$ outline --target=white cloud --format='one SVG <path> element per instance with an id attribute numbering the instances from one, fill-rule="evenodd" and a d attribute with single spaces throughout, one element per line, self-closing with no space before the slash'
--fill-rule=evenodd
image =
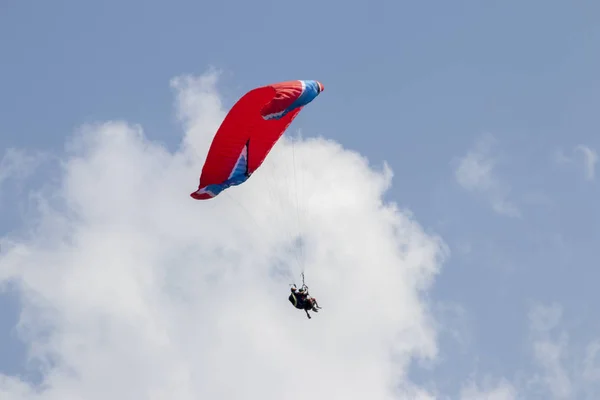
<path id="1" fill-rule="evenodd" d="M 191 200 L 210 140 L 224 115 L 216 88 L 217 76 L 213 73 L 199 78 L 185 77 L 173 80 L 180 118 L 186 130 L 180 150 L 173 153 L 145 138 L 141 128 L 117 121 L 84 127 L 70 144 L 59 187 L 39 196 L 39 221 L 26 239 L 15 239 L 0 255 L 0 283 L 16 281 L 23 304 L 18 329 L 29 350 L 30 363 L 43 375 L 39 387 L 13 376 L 0 376 L 0 396 L 3 400 L 126 399 L 303 399 L 307 398 L 390 399 L 398 393 L 425 399 L 434 397 L 407 379 L 407 368 L 413 357 L 433 358 L 437 354 L 436 333 L 426 301 L 421 296 L 437 273 L 446 248 L 438 239 L 425 233 L 416 221 L 381 199 L 391 182 L 390 170 L 374 171 L 363 157 L 327 140 L 280 141 L 264 165 L 247 183 L 207 202 Z M 297 275 L 291 244 L 297 234 L 303 234 L 308 285 L 324 309 L 309 320 L 287 302 L 289 277 L 276 274 L 281 266 Z M 294 208 L 296 187 L 299 195 L 300 213 Z M 319 98 L 303 112 L 318 106 Z"/>
<path id="2" fill-rule="evenodd" d="M 464 386 L 461 392 L 461 400 L 512 400 L 517 398 L 517 392 L 515 388 L 511 383 L 504 379 L 502 379 L 496 382 L 492 382 L 490 378 L 486 378 L 481 386 L 475 382 L 471 382 Z"/>
<path id="3" fill-rule="evenodd" d="M 560 164 L 578 164 L 583 170 L 585 179 L 591 181 L 595 179 L 595 168 L 598 161 L 598 156 L 596 151 L 591 147 L 584 145 L 578 145 L 573 148 L 573 155 L 570 156 L 566 154 L 561 150 L 557 151 L 555 158 L 556 162 Z"/>
<path id="4" fill-rule="evenodd" d="M 587 146 L 581 145 L 576 147 L 576 151 L 580 152 L 582 155 L 585 175 L 586 179 L 590 180 L 594 180 L 595 176 L 595 166 L 598 160 L 598 157 L 596 151 Z"/>
<path id="5" fill-rule="evenodd" d="M 564 332 L 560 334 L 559 338 L 553 338 L 552 332 L 558 327 L 562 316 L 562 308 L 557 304 L 553 304 L 549 306 L 535 305 L 530 311 L 530 324 L 532 335 L 532 342 L 534 359 L 541 371 L 540 373 L 535 375 L 532 381 L 538 382 L 549 390 L 553 397 L 551 398 L 562 399 L 572 398 L 573 392 L 571 379 L 563 364 L 565 360 L 568 342 L 568 337 Z"/>
<path id="6" fill-rule="evenodd" d="M 530 313 L 531 346 L 533 351 L 533 358 L 537 368 L 531 375 L 527 382 L 527 386 L 532 393 L 538 393 L 546 398 L 559 399 L 597 399 L 600 395 L 600 375 L 596 362 L 597 353 L 600 348 L 600 339 L 594 338 L 587 344 L 571 340 L 569 333 L 563 321 L 563 308 L 557 304 L 544 305 L 539 304 L 532 307 Z"/>
<path id="7" fill-rule="evenodd" d="M 481 194 L 489 201 L 493 210 L 500 214 L 516 217 L 520 215 L 518 208 L 513 203 L 508 200 L 509 189 L 507 185 L 501 182 L 494 173 L 494 168 L 496 161 L 492 156 L 492 148 L 496 141 L 494 137 L 490 134 L 485 134 L 476 142 L 474 146 L 465 156 L 461 158 L 455 171 L 455 176 L 457 181 L 464 189 Z"/>
<path id="8" fill-rule="evenodd" d="M 591 381 L 600 381 L 600 367 L 597 360 L 600 349 L 600 340 L 596 339 L 589 343 L 587 347 L 585 352 L 584 367 L 583 376 L 586 380 Z"/>
<path id="9" fill-rule="evenodd" d="M 1 192 L 2 184 L 9 179 L 14 179 L 21 180 L 27 178 L 46 157 L 43 153 L 33 153 L 31 154 L 22 150 L 13 148 L 8 148 L 0 160 L 0 194 Z"/>
<path id="10" fill-rule="evenodd" d="M 523 398 L 566 399 L 598 399 L 600 394 L 600 374 L 596 362 L 597 354 L 600 349 L 600 339 L 594 339 L 586 346 L 571 342 L 563 320 L 563 309 L 558 303 L 548 305 L 536 304 L 529 309 L 529 342 L 533 364 L 530 369 L 524 366 L 515 369 L 513 377 L 509 380 L 505 378 L 495 379 L 488 374 L 479 382 L 473 377 L 462 387 L 461 396 L 462 400 L 487 399 L 494 400 Z M 585 348 L 584 352 L 578 349 Z"/>

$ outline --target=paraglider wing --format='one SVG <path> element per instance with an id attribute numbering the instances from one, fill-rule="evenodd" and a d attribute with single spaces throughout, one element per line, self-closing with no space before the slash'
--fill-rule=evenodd
<path id="1" fill-rule="evenodd" d="M 274 145 L 304 106 L 312 101 L 323 89 L 323 85 L 316 81 L 302 81 L 298 80 L 274 84 L 254 89 L 244 95 L 232 108 L 225 118 L 215 135 L 202 170 L 198 190 L 190 194 L 192 198 L 200 200 L 213 198 L 228 187 L 241 184 L 260 166 Z"/>

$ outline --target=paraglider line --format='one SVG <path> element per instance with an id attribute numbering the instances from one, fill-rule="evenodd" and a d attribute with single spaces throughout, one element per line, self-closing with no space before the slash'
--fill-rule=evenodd
<path id="1" fill-rule="evenodd" d="M 299 203 L 298 188 L 296 176 L 295 140 L 292 138 L 293 161 L 294 185 L 295 189 L 296 205 L 297 222 L 298 230 L 298 234 L 301 235 L 301 227 L 300 218 Z M 303 247 L 301 242 L 300 249 L 299 262 L 301 269 L 303 275 L 304 273 L 304 252 Z"/>

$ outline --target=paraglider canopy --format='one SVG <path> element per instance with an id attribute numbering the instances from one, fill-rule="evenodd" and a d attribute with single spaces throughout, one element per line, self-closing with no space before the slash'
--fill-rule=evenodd
<path id="1" fill-rule="evenodd" d="M 301 110 L 325 89 L 320 82 L 312 80 L 296 80 L 273 84 L 253 89 L 247 93 L 232 107 L 215 135 L 202 170 L 198 189 L 189 195 L 194 199 L 201 200 L 213 198 L 229 187 L 244 183 L 262 163 L 274 145 Z"/>

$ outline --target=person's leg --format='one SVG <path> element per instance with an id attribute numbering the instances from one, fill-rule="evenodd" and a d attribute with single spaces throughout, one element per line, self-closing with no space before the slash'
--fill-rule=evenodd
<path id="1" fill-rule="evenodd" d="M 317 298 L 312 298 L 312 303 L 313 311 L 317 312 L 317 310 L 321 308 L 318 304 L 317 300 L 315 299 Z"/>

